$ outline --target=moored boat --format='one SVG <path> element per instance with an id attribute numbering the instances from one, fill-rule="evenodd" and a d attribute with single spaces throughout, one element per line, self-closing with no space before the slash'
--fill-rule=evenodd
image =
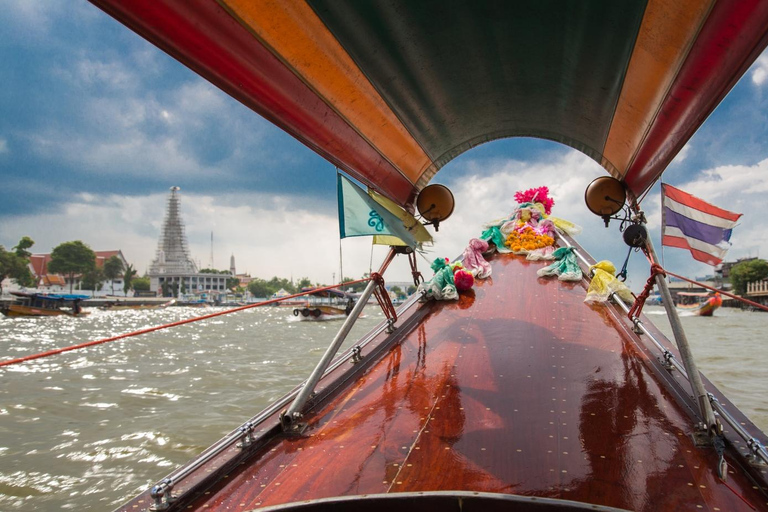
<path id="1" fill-rule="evenodd" d="M 585 305 L 586 279 L 565 282 L 538 278 L 542 264 L 504 253 L 489 257 L 494 276 L 452 301 L 407 301 L 375 329 L 330 363 L 350 328 L 347 321 L 306 382 L 124 506 L 120 510 L 243 510 L 274 505 L 282 510 L 397 507 L 427 509 L 476 505 L 487 510 L 515 505 L 519 510 L 768 510 L 766 437 L 697 371 L 650 242 L 639 238 L 653 263 L 652 271 L 675 331 L 676 348 L 634 307 L 629 311 L 621 302 Z M 311 148 L 346 173 L 396 205 L 413 211 L 415 197 L 447 162 L 473 146 L 502 137 L 528 136 L 552 139 L 586 153 L 619 181 L 632 209 L 621 221 L 641 229 L 646 220 L 639 203 L 684 145 L 768 43 L 768 2 L 707 2 L 664 0 L 533 2 L 284 1 L 91 0 L 113 16 Z M 564 235 L 557 245 L 580 256 L 579 271 L 588 277 L 595 262 Z M 377 285 L 372 281 L 350 315 L 352 322 Z M 607 225 L 615 211 L 610 209 L 602 214 Z"/>
<path id="2" fill-rule="evenodd" d="M 16 302 L 4 303 L 1 312 L 8 317 L 27 317 L 66 316 L 80 317 L 90 314 L 82 309 L 81 302 L 89 297 L 85 295 L 61 294 L 47 294 L 16 292 L 9 292 L 16 298 Z"/>

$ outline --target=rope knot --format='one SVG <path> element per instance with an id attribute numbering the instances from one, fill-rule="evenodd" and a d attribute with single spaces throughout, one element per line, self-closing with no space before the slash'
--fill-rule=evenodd
<path id="1" fill-rule="evenodd" d="M 635 301 L 628 313 L 629 319 L 634 322 L 638 318 L 641 313 L 645 303 L 651 292 L 655 284 L 655 278 L 659 275 L 666 277 L 666 272 L 662 266 L 656 263 L 652 263 L 650 270 L 651 274 L 647 281 L 645 286 L 641 294 L 637 296 Z"/>

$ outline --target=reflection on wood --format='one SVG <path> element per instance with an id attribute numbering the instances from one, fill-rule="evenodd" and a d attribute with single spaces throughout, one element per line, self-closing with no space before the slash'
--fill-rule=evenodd
<path id="1" fill-rule="evenodd" d="M 693 425 L 684 400 L 663 386 L 658 366 L 609 307 L 584 305 L 585 283 L 566 283 L 536 277 L 539 264 L 509 254 L 493 260 L 493 279 L 479 282 L 474 291 L 457 301 L 421 306 L 422 321 L 358 378 L 306 415 L 310 426 L 302 437 L 273 436 L 264 449 L 191 504 L 192 509 L 238 510 L 331 496 L 415 491 L 464 490 L 566 499 L 640 511 L 671 510 L 768 510 L 766 495 L 739 470 L 732 471 L 726 484 L 716 477 L 717 455 L 711 447 L 696 447 L 692 439 Z"/>

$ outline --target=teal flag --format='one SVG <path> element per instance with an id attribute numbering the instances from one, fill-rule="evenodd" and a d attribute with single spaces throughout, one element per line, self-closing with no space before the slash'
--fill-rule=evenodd
<path id="1" fill-rule="evenodd" d="M 366 192 L 342 175 L 338 173 L 338 193 L 340 234 L 341 238 L 357 236 L 376 235 L 391 235 L 398 238 L 414 249 L 418 244 L 413 235 L 404 225 L 402 220 L 398 218 L 370 197 Z"/>

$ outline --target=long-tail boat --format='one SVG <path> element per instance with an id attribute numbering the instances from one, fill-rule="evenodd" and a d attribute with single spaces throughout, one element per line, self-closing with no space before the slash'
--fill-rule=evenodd
<path id="1" fill-rule="evenodd" d="M 66 316 L 81 317 L 90 314 L 82 309 L 81 302 L 89 298 L 87 295 L 67 294 L 50 294 L 17 292 L 10 292 L 14 297 L 16 301 L 5 304 L 0 308 L 0 312 L 9 317 L 35 317 Z"/>
<path id="2" fill-rule="evenodd" d="M 584 304 L 585 280 L 571 283 L 537 278 L 538 264 L 516 255 L 491 256 L 492 276 L 455 301 L 407 301 L 375 329 L 333 360 L 349 326 L 382 278 L 373 279 L 336 338 L 305 383 L 119 509 L 123 511 L 152 510 L 371 510 L 688 510 L 729 511 L 768 510 L 766 436 L 699 372 L 662 277 L 656 278 L 676 334 L 674 345 L 641 314 L 629 317 L 624 303 Z M 447 162 L 476 145 L 503 137 L 526 136 L 553 140 L 572 147 L 594 159 L 625 187 L 634 223 L 643 224 L 639 200 L 768 44 L 768 2 L 761 0 L 567 0 L 557 1 L 347 0 L 91 0 L 97 6 L 247 106 L 292 135 L 352 177 L 409 211 L 419 193 Z M 585 276 L 594 261 L 566 235 L 556 243 L 574 247 Z"/>
<path id="3" fill-rule="evenodd" d="M 719 293 L 712 294 L 705 292 L 701 293 L 695 292 L 678 292 L 678 302 L 676 305 L 678 309 L 695 314 L 697 316 L 712 316 L 717 309 L 722 306 L 723 300 Z"/>
<path id="4" fill-rule="evenodd" d="M 299 306 L 293 309 L 293 315 L 302 320 L 318 320 L 341 319 L 348 315 L 352 310 L 354 303 L 354 297 L 350 294 L 338 289 L 328 289 L 320 292 L 309 294 L 306 301 Z"/>

